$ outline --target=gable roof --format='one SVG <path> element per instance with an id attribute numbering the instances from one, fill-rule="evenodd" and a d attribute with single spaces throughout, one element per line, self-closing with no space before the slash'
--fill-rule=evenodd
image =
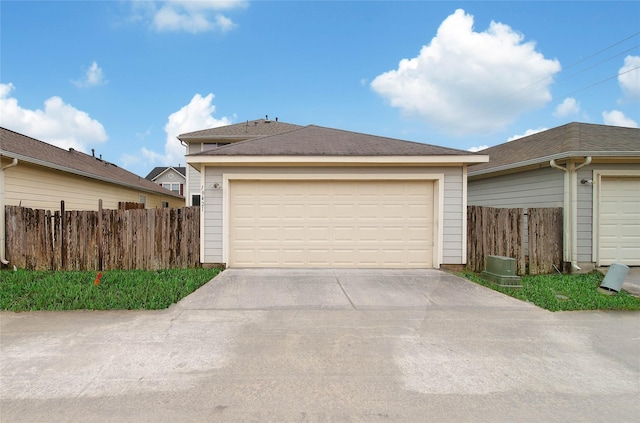
<path id="1" fill-rule="evenodd" d="M 501 171 L 559 159 L 590 156 L 601 157 L 640 157 L 640 129 L 574 122 L 498 145 L 481 151 L 481 153 L 488 154 L 490 158 L 489 162 L 474 165 L 469 168 L 469 176 Z"/>
<path id="2" fill-rule="evenodd" d="M 231 144 L 197 154 L 197 156 L 438 156 L 442 155 L 471 156 L 475 154 L 467 151 L 396 139 L 329 128 L 312 125 L 308 125 L 279 134 L 255 138 Z"/>
<path id="3" fill-rule="evenodd" d="M 186 173 L 186 168 L 178 166 L 179 167 L 165 166 L 163 167 L 156 167 L 149 172 L 145 179 L 153 181 L 167 171 L 172 169 L 176 172 L 185 177 Z"/>
<path id="4" fill-rule="evenodd" d="M 66 150 L 7 129 L 0 127 L 0 155 L 18 160 L 97 180 L 143 191 L 178 198 L 182 197 L 150 181 L 102 159 L 72 149 Z"/>
<path id="5" fill-rule="evenodd" d="M 276 118 L 276 120 L 261 119 L 213 128 L 191 132 L 179 135 L 178 139 L 185 142 L 192 141 L 201 141 L 205 139 L 213 139 L 236 138 L 244 139 L 259 136 L 272 135 L 288 131 L 294 129 L 301 127 L 298 125 L 281 122 Z"/>

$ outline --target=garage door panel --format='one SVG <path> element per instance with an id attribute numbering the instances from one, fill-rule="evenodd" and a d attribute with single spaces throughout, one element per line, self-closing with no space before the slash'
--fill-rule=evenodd
<path id="1" fill-rule="evenodd" d="M 304 267 L 432 267 L 433 248 L 433 182 L 429 181 L 230 181 L 229 265 L 258 267 L 275 266 Z"/>
<path id="2" fill-rule="evenodd" d="M 599 245 L 598 252 L 599 265 L 609 265 L 615 263 L 623 263 L 629 265 L 640 265 L 640 177 L 610 177 L 602 176 L 600 190 L 598 241 Z"/>

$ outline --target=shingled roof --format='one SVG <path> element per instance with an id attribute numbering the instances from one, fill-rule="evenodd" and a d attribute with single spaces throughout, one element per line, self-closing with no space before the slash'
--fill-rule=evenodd
<path id="1" fill-rule="evenodd" d="M 74 174 L 85 177 L 157 194 L 179 198 L 182 197 L 148 180 L 119 167 L 112 163 L 70 148 L 66 150 L 24 135 L 5 128 L 0 128 L 0 155 L 11 158 L 17 158 L 18 160 Z"/>
<path id="2" fill-rule="evenodd" d="M 276 119 L 275 121 L 266 119 L 262 119 L 250 121 L 192 132 L 179 135 L 178 139 L 184 141 L 208 139 L 233 138 L 246 138 L 259 136 L 272 135 L 302 127 L 298 125 L 281 122 Z"/>
<path id="3" fill-rule="evenodd" d="M 490 159 L 488 163 L 482 163 L 470 166 L 469 171 L 469 176 L 520 167 L 549 161 L 573 157 L 640 157 L 640 129 L 573 122 L 571 123 L 501 144 L 481 151 L 481 153 L 489 155 Z"/>
<path id="4" fill-rule="evenodd" d="M 470 156 L 474 154 L 467 151 L 396 139 L 317 126 L 309 125 L 278 134 L 250 139 L 245 141 L 235 143 L 196 154 L 200 156 L 432 156 L 451 155 Z"/>
<path id="5" fill-rule="evenodd" d="M 154 181 L 156 178 L 169 169 L 173 169 L 184 177 L 185 177 L 186 173 L 186 167 L 178 166 L 175 167 L 171 166 L 163 166 L 161 167 L 156 167 L 149 172 L 145 178 L 146 179 L 152 181 Z"/>

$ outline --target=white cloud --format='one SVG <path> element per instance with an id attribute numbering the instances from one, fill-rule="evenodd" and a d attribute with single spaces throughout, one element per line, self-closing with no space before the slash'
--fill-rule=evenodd
<path id="1" fill-rule="evenodd" d="M 602 112 L 603 120 L 604 124 L 608 125 L 626 127 L 634 128 L 638 128 L 638 123 L 632 119 L 625 116 L 623 112 L 616 110 L 606 111 Z"/>
<path id="2" fill-rule="evenodd" d="M 570 97 L 565 99 L 562 103 L 557 106 L 553 114 L 554 117 L 562 117 L 575 116 L 580 113 L 580 103 L 575 99 Z"/>
<path id="3" fill-rule="evenodd" d="M 159 32 L 166 31 L 197 33 L 211 31 L 227 32 L 238 26 L 230 18 L 220 13 L 220 11 L 247 7 L 248 2 L 244 0 L 229 1 L 207 0 L 172 0 L 147 3 L 141 6 L 138 2 L 134 2 L 134 9 L 137 14 L 136 20 L 146 20 L 150 21 L 152 28 Z"/>
<path id="4" fill-rule="evenodd" d="M 370 83 L 373 90 L 390 101 L 391 105 L 409 114 L 415 114 L 446 133 L 462 135 L 480 132 L 487 133 L 501 129 L 524 112 L 541 107 L 551 100 L 550 86 L 552 82 L 551 76 L 561 69 L 558 60 L 549 60 L 535 50 L 535 42 L 523 43 L 523 36 L 504 24 L 492 22 L 485 32 L 473 32 L 474 17 L 459 9 L 443 21 L 429 45 L 423 46 L 417 57 L 400 61 L 398 68 L 379 75 Z"/>
<path id="5" fill-rule="evenodd" d="M 180 134 L 204 129 L 228 125 L 232 123 L 232 119 L 225 117 L 217 119 L 212 116 L 215 112 L 215 107 L 212 103 L 214 95 L 210 93 L 204 98 L 198 93 L 191 99 L 190 103 L 170 115 L 164 129 L 166 135 L 166 139 L 164 149 L 164 153 L 160 153 L 144 148 L 141 151 L 142 156 L 147 163 L 151 166 L 160 165 L 176 165 L 184 162 L 185 148 L 176 137 Z M 135 157 L 125 155 L 121 157 L 121 161 L 125 163 L 136 163 L 137 161 Z"/>
<path id="6" fill-rule="evenodd" d="M 82 79 L 78 80 L 72 81 L 76 86 L 81 87 L 89 87 L 106 84 L 106 81 L 104 79 L 103 71 L 94 60 L 88 69 Z"/>
<path id="7" fill-rule="evenodd" d="M 480 145 L 482 146 L 477 146 L 471 147 L 467 150 L 471 152 L 476 152 L 484 150 L 490 147 L 487 145 Z"/>
<path id="8" fill-rule="evenodd" d="M 87 152 L 88 146 L 105 142 L 108 137 L 102 124 L 96 120 L 91 118 L 88 113 L 81 111 L 66 103 L 59 97 L 55 96 L 48 99 L 44 103 L 44 110 L 39 109 L 31 110 L 22 108 L 18 103 L 17 99 L 11 96 L 11 92 L 16 88 L 10 83 L 8 84 L 0 84 L 0 125 L 12 130 L 65 149 L 72 147 L 80 151 Z"/>
<path id="9" fill-rule="evenodd" d="M 640 56 L 626 56 L 623 67 L 619 71 L 618 81 L 624 95 L 625 99 L 633 101 L 640 101 Z"/>
<path id="10" fill-rule="evenodd" d="M 543 127 L 542 128 L 534 129 L 527 129 L 524 134 L 515 135 L 509 138 L 507 141 L 512 141 L 517 139 L 535 134 L 541 132 L 545 131 L 549 128 Z"/>

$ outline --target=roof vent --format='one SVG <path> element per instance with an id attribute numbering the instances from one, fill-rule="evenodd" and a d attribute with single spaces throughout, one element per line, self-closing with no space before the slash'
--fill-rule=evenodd
<path id="1" fill-rule="evenodd" d="M 70 147 L 69 150 L 69 152 L 73 152 L 76 150 L 72 147 Z"/>
<path id="2" fill-rule="evenodd" d="M 270 123 L 270 121 L 268 117 L 268 115 L 266 115 L 265 118 L 265 123 Z"/>

